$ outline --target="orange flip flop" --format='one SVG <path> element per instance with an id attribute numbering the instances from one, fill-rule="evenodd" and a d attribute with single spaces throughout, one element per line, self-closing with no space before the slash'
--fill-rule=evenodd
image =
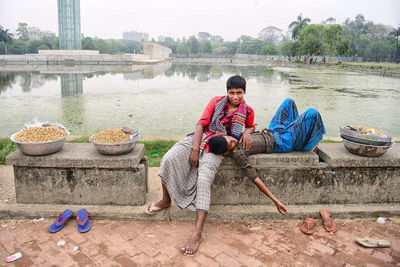
<path id="1" fill-rule="evenodd" d="M 305 218 L 300 228 L 300 229 L 303 233 L 308 234 L 310 235 L 314 233 L 314 230 L 315 222 L 312 218 L 306 217 L 308 218 Z"/>
<path id="2" fill-rule="evenodd" d="M 320 213 L 322 217 L 324 222 L 323 223 L 325 230 L 331 233 L 335 233 L 338 229 L 338 228 L 336 224 L 333 220 L 333 219 L 330 214 L 328 210 L 324 209 L 322 209 L 321 208 Z"/>

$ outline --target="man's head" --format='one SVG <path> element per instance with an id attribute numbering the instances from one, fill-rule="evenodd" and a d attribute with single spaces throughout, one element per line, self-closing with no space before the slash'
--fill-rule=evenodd
<path id="1" fill-rule="evenodd" d="M 243 89 L 244 94 L 246 91 L 246 80 L 242 77 L 238 75 L 234 75 L 236 76 L 231 76 L 227 81 L 226 87 L 227 85 L 227 91 L 229 91 L 229 89 L 239 89 L 239 88 Z"/>
<path id="2" fill-rule="evenodd" d="M 227 91 L 230 103 L 236 106 L 239 105 L 243 97 L 246 92 L 246 82 L 244 78 L 238 75 L 230 77 L 227 81 Z"/>
<path id="3" fill-rule="evenodd" d="M 215 154 L 226 154 L 230 151 L 234 149 L 238 141 L 234 138 L 235 137 L 218 135 L 210 139 L 208 143 L 210 151 Z"/>

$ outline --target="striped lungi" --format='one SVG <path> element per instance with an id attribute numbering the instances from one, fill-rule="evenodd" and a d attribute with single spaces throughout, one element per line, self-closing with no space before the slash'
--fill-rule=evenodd
<path id="1" fill-rule="evenodd" d="M 211 185 L 214 180 L 217 170 L 222 161 L 223 156 L 205 152 L 200 156 L 198 168 L 190 166 L 189 159 L 193 147 L 194 139 L 193 134 L 176 143 L 164 156 L 161 162 L 160 169 L 158 174 L 166 188 L 171 198 L 179 208 L 186 208 L 192 211 L 203 211 L 208 212 L 210 204 L 211 194 Z"/>

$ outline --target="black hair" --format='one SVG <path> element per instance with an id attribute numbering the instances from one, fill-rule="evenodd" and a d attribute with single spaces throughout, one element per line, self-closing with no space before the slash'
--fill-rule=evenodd
<path id="1" fill-rule="evenodd" d="M 226 87 L 227 85 L 227 90 L 234 88 L 242 88 L 245 93 L 246 91 L 246 81 L 242 76 L 237 75 L 230 77 L 227 81 Z"/>
<path id="2" fill-rule="evenodd" d="M 208 143 L 210 151 L 215 154 L 222 154 L 227 151 L 228 143 L 224 137 L 220 135 L 218 135 L 210 139 Z"/>

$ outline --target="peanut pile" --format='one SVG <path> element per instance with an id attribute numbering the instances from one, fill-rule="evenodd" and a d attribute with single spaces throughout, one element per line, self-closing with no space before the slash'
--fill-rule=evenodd
<path id="1" fill-rule="evenodd" d="M 130 136 L 126 134 L 121 130 L 123 129 L 107 129 L 102 131 L 101 131 L 94 135 L 92 139 L 94 141 L 97 143 L 119 143 L 128 142 L 130 138 Z"/>
<path id="2" fill-rule="evenodd" d="M 15 140 L 21 142 L 27 142 L 31 143 L 44 142 L 60 139 L 66 136 L 66 132 L 63 130 L 57 127 L 53 126 L 49 126 L 45 127 L 32 127 L 25 129 L 19 133 L 14 137 Z"/>

